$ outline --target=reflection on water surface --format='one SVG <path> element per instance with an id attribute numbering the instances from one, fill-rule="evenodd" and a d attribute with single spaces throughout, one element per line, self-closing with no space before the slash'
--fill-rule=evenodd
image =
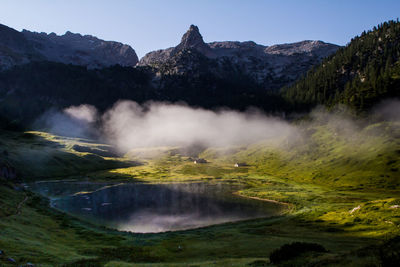
<path id="1" fill-rule="evenodd" d="M 182 230 L 207 226 L 209 225 L 255 218 L 272 216 L 278 213 L 282 207 L 277 204 L 238 197 L 231 193 L 239 188 L 225 184 L 192 183 L 180 184 L 116 184 L 112 185 L 84 182 L 43 182 L 30 185 L 33 190 L 51 198 L 51 206 L 84 219 L 119 230 L 144 233 Z"/>

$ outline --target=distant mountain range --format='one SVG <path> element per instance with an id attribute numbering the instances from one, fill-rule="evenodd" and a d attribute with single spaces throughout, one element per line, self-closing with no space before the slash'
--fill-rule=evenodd
<path id="1" fill-rule="evenodd" d="M 361 111 L 366 110 L 384 98 L 399 97 L 400 56 L 400 22 L 391 21 L 380 25 L 372 30 L 355 38 L 345 47 L 318 41 L 305 41 L 289 44 L 265 46 L 250 42 L 217 42 L 205 43 L 197 27 L 192 24 L 177 46 L 148 53 L 139 61 L 135 52 L 130 46 L 115 42 L 104 41 L 92 36 L 68 33 L 62 36 L 24 31 L 19 32 L 0 24 L 0 102 L 0 122 L 11 121 L 23 125 L 29 125 L 40 115 L 50 109 L 58 109 L 85 103 L 93 105 L 102 110 L 109 108 L 119 99 L 129 99 L 142 103 L 150 100 L 157 101 L 184 102 L 192 106 L 200 106 L 208 109 L 229 108 L 239 110 L 256 107 L 268 112 L 277 113 L 307 110 L 319 104 L 332 105 L 343 103 Z"/>
<path id="2" fill-rule="evenodd" d="M 47 61 L 84 66 L 91 68 L 102 68 L 117 65 L 132 67 L 137 66 L 150 66 L 163 75 L 181 74 L 199 75 L 205 71 L 211 71 L 221 77 L 227 77 L 235 71 L 245 74 L 261 86 L 267 89 L 277 89 L 295 80 L 323 58 L 332 54 L 337 50 L 339 46 L 318 41 L 304 41 L 296 43 L 268 46 L 260 45 L 251 41 L 245 42 L 236 42 L 230 41 L 205 43 L 197 26 L 191 25 L 188 31 L 183 36 L 180 44 L 175 47 L 148 53 L 139 62 L 135 51 L 128 45 L 111 41 L 105 41 L 89 35 L 74 34 L 68 31 L 60 37 L 54 33 L 47 34 L 27 31 L 20 32 L 0 24 L 0 69 L 7 69 L 13 66 L 24 64 L 35 61 Z M 199 53 L 198 57 L 191 56 L 187 58 L 187 53 Z M 202 66 L 205 60 L 201 57 L 205 57 L 207 66 Z"/>

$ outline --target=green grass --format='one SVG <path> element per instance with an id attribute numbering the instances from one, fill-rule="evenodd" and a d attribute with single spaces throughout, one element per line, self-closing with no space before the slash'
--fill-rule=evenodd
<path id="1" fill-rule="evenodd" d="M 65 263 L 86 265 L 129 266 L 246 266 L 258 260 L 268 262 L 268 255 L 275 249 L 285 244 L 297 241 L 321 244 L 330 251 L 321 255 L 305 256 L 297 260 L 297 264 L 303 265 L 307 262 L 321 263 L 324 267 L 337 265 L 360 266 L 381 261 L 379 252 L 383 241 L 400 235 L 400 197 L 399 157 L 400 151 L 398 124 L 381 123 L 366 127 L 350 135 L 341 133 L 333 126 L 323 124 L 304 128 L 305 142 L 283 142 L 279 149 L 275 144 L 263 143 L 240 147 L 220 148 L 210 148 L 199 154 L 210 162 L 206 164 L 195 164 L 175 148 L 158 148 L 135 150 L 120 158 L 105 158 L 89 153 L 81 153 L 73 150 L 74 145 L 107 150 L 107 146 L 80 139 L 66 138 L 38 132 L 31 132 L 26 134 L 4 133 L 0 134 L 0 143 L 8 152 L 8 161 L 17 167 L 24 180 L 56 179 L 83 179 L 93 181 L 113 181 L 159 183 L 206 181 L 212 183 L 230 183 L 243 185 L 243 189 L 235 193 L 245 197 L 251 197 L 287 203 L 284 216 L 225 224 L 179 232 L 152 234 L 136 234 L 122 233 L 90 224 L 48 208 L 46 201 L 29 192 L 13 190 L 13 185 L 1 179 L 0 192 L 0 249 L 20 263 L 32 262 L 50 266 Z M 250 166 L 235 168 L 234 162 L 245 162 Z M 142 166 L 133 163 L 140 155 Z M 7 264 L 6 258 L 0 256 L 0 264 Z"/>
<path id="2" fill-rule="evenodd" d="M 0 159 L 7 161 L 17 168 L 18 174 L 25 181 L 33 181 L 43 179 L 54 179 L 54 177 L 69 177 L 73 175 L 81 175 L 85 173 L 97 170 L 110 169 L 126 166 L 130 166 L 134 165 L 129 160 L 122 158 L 109 158 L 103 157 L 90 153 L 83 153 L 75 151 L 72 147 L 78 145 L 100 149 L 107 149 L 106 145 L 92 143 L 88 140 L 83 139 L 62 137 L 42 132 L 27 132 L 23 133 L 7 132 L 0 132 L 0 146 L 2 150 L 0 153 L 6 151 L 7 155 L 2 155 Z"/>

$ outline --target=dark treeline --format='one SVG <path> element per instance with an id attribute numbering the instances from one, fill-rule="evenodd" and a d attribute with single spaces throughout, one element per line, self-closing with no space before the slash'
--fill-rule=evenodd
<path id="1" fill-rule="evenodd" d="M 101 69 L 88 70 L 84 67 L 51 62 L 33 62 L 28 64 L 22 65 L 0 73 L 0 112 L 4 118 L 8 118 L 16 124 L 27 125 L 33 122 L 39 115 L 52 108 L 61 109 L 72 105 L 87 104 L 95 105 L 101 112 L 110 107 L 119 100 L 127 99 L 142 103 L 148 101 L 184 102 L 190 105 L 209 109 L 228 108 L 239 110 L 244 110 L 251 106 L 268 111 L 275 111 L 284 106 L 282 97 L 275 93 L 268 93 L 247 77 L 238 73 L 233 73 L 228 78 L 215 75 L 211 72 L 202 72 L 198 75 L 190 75 L 190 73 L 182 75 L 164 75 L 157 77 L 152 69 L 145 67 L 134 68 L 117 66 Z"/>
<path id="2" fill-rule="evenodd" d="M 99 70 L 88 70 L 84 67 L 48 62 L 35 62 L 15 67 L 7 71 L 0 73 L 0 111 L 3 117 L 9 118 L 16 124 L 26 125 L 32 122 L 42 113 L 52 108 L 60 108 L 87 103 L 94 105 L 102 110 L 108 107 L 117 100 L 127 98 L 141 100 L 152 98 L 149 82 L 149 74 L 145 71 L 139 71 L 133 68 L 116 67 Z"/>

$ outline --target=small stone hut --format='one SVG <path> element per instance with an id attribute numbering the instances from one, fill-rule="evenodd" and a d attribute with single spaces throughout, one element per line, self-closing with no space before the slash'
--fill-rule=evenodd
<path id="1" fill-rule="evenodd" d="M 235 162 L 234 167 L 240 167 L 249 166 L 247 164 L 242 162 L 243 163 L 236 163 Z"/>
<path id="2" fill-rule="evenodd" d="M 204 158 L 201 158 L 194 160 L 194 164 L 202 164 L 207 163 L 207 160 L 203 159 Z"/>

